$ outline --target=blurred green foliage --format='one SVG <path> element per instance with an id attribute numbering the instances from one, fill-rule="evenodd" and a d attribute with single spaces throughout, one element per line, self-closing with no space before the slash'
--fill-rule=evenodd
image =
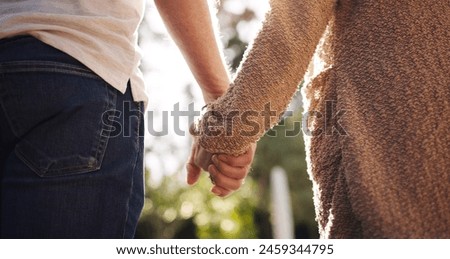
<path id="1" fill-rule="evenodd" d="M 174 177 L 166 177 L 158 187 L 147 186 L 145 205 L 143 211 L 137 233 L 137 238 L 254 238 L 258 237 L 253 219 L 253 212 L 257 204 L 258 200 L 254 194 L 257 187 L 252 179 L 248 179 L 237 195 L 232 195 L 227 198 L 222 198 L 214 196 L 209 190 L 212 186 L 205 173 L 194 187 L 187 186 Z"/>

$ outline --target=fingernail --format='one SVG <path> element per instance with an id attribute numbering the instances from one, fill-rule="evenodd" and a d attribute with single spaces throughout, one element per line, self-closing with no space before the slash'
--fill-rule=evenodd
<path id="1" fill-rule="evenodd" d="M 218 155 L 218 157 L 217 158 L 222 161 L 226 162 L 227 160 L 227 156 L 223 155 Z"/>
<path id="2" fill-rule="evenodd" d="M 213 155 L 212 158 L 212 160 L 214 163 L 218 163 L 218 160 L 217 155 Z"/>

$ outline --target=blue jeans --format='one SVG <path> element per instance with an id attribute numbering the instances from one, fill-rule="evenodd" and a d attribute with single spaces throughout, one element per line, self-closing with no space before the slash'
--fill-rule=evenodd
<path id="1" fill-rule="evenodd" d="M 74 58 L 29 36 L 21 36 L 13 38 L 0 40 L 0 138 L 1 216 L 0 232 L 2 238 L 132 238 L 143 206 L 143 139 L 144 129 L 142 103 L 133 102 L 129 86 L 125 95 L 119 92 Z"/>

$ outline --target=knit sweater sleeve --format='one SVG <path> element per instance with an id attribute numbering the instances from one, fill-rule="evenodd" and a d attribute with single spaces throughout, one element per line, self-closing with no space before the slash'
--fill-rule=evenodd
<path id="1" fill-rule="evenodd" d="M 267 15 L 262 27 L 252 46 L 246 53 L 239 69 L 237 75 L 227 93 L 214 102 L 208 105 L 206 111 L 196 126 L 196 132 L 199 136 L 199 144 L 210 152 L 237 155 L 244 153 L 250 144 L 257 141 L 266 131 L 277 123 L 280 116 L 285 110 L 303 77 L 317 45 L 325 29 L 332 14 L 335 0 L 270 0 L 271 10 Z"/>

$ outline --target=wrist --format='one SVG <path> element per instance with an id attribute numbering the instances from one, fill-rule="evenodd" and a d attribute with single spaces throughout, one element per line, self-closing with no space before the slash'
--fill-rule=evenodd
<path id="1" fill-rule="evenodd" d="M 228 80 L 219 84 L 213 84 L 215 85 L 210 84 L 206 85 L 209 87 L 202 87 L 202 90 L 203 98 L 206 104 L 207 104 L 214 101 L 220 97 L 224 94 L 225 94 L 229 87 L 229 82 Z"/>
<path id="2" fill-rule="evenodd" d="M 203 98 L 206 104 L 210 103 L 214 101 L 224 94 L 226 92 L 226 88 L 224 91 L 211 92 L 207 92 L 203 91 Z"/>

